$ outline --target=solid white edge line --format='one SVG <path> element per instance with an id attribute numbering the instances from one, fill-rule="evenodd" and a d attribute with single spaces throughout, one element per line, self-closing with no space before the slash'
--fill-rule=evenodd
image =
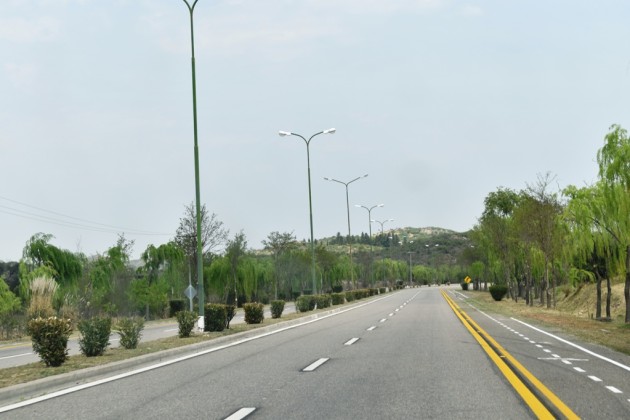
<path id="1" fill-rule="evenodd" d="M 344 345 L 349 346 L 355 343 L 360 339 L 358 338 L 353 338 L 351 339 L 345 343 L 344 344 Z"/>
<path id="2" fill-rule="evenodd" d="M 31 353 L 26 353 L 9 356 L 0 357 L 0 360 L 8 359 L 13 358 L 25 356 L 29 355 L 33 355 L 35 353 L 29 352 Z"/>
<path id="3" fill-rule="evenodd" d="M 173 359 L 120 374 L 68 388 L 37 397 L 0 407 L 0 413 L 6 412 L 60 396 L 68 394 L 124 378 L 155 369 L 221 350 L 242 344 L 257 339 L 272 335 L 312 323 L 320 321 L 324 319 L 357 309 L 393 296 L 391 293 L 390 295 L 380 298 L 337 312 L 326 315 L 298 324 L 288 326 L 279 329 L 226 344 L 183 356 Z"/>
<path id="4" fill-rule="evenodd" d="M 225 419 L 226 420 L 239 420 L 243 419 L 256 410 L 256 408 L 250 407 L 245 407 L 247 408 L 242 408 Z"/>
<path id="5" fill-rule="evenodd" d="M 311 372 L 318 368 L 320 366 L 325 363 L 330 359 L 328 358 L 321 358 L 316 361 L 302 370 L 304 372 Z"/>
<path id="6" fill-rule="evenodd" d="M 598 354 L 585 348 L 547 332 L 524 322 L 520 320 L 515 318 L 510 318 L 515 321 L 520 323 L 534 330 L 547 335 L 560 341 L 564 343 L 574 347 L 586 353 L 601 359 L 628 371 L 630 371 L 630 367 L 601 355 Z"/>

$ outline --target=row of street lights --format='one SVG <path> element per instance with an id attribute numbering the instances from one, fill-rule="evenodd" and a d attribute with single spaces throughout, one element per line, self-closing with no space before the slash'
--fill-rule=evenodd
<path id="1" fill-rule="evenodd" d="M 311 176 L 310 171 L 310 143 L 313 138 L 321 134 L 333 134 L 337 131 L 334 127 L 314 134 L 308 140 L 303 136 L 296 133 L 282 130 L 277 133 L 281 136 L 295 136 L 301 138 L 305 143 L 307 151 L 307 173 L 308 177 L 309 209 L 310 231 L 311 256 L 312 293 L 316 294 L 317 287 L 316 276 L 316 265 L 314 245 L 312 202 Z M 351 230 L 349 204 L 349 185 L 359 180 L 368 176 L 368 173 L 346 182 L 332 178 L 324 177 L 325 180 L 338 183 L 345 186 L 346 194 L 347 216 L 348 229 L 348 238 L 351 238 Z M 371 223 L 376 221 L 371 218 L 371 211 L 375 208 L 384 206 L 384 204 L 378 204 L 371 207 L 360 205 L 354 205 L 365 209 L 368 211 L 369 233 L 371 239 L 372 236 L 371 229 Z M 354 271 L 352 268 L 352 245 L 349 240 L 349 252 L 351 268 L 351 280 L 354 284 Z M 389 219 L 381 223 L 381 232 L 384 224 L 385 223 L 394 219 Z M 371 244 L 371 254 L 373 249 Z"/>

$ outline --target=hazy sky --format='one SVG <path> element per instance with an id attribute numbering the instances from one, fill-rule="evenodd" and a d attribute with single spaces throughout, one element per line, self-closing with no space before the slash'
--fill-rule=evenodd
<path id="1" fill-rule="evenodd" d="M 312 0 L 199 0 L 195 12 L 201 199 L 233 234 L 242 229 L 253 249 L 272 231 L 293 232 L 300 239 L 309 238 L 306 144 L 297 137 L 278 137 L 278 129 L 309 135 L 334 126 L 336 134 L 316 136 L 310 144 L 314 230 L 316 238 L 347 232 L 345 188 L 322 177 L 347 181 L 367 173 L 368 177 L 350 185 L 351 233 L 368 232 L 368 213 L 354 204 L 386 206 L 371 211 L 373 220 L 396 219 L 385 228 L 437 226 L 459 231 L 472 229 L 481 213 L 485 196 L 500 186 L 521 190 L 548 171 L 557 176 L 557 188 L 596 180 L 596 152 L 613 122 L 630 130 L 630 1 L 596 1 Z M 194 201 L 194 173 L 189 14 L 182 0 L 1 0 L 0 11 L 0 260 L 19 260 L 26 240 L 38 231 L 54 235 L 54 246 L 91 255 L 113 246 L 120 231 L 134 241 L 136 258 L 150 242 L 158 246 L 172 238 L 186 205 Z"/>

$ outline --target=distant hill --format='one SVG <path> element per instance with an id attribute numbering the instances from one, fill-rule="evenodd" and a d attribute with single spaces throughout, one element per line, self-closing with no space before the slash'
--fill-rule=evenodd
<path id="1" fill-rule="evenodd" d="M 382 234 L 373 232 L 373 251 L 381 256 L 396 259 L 408 259 L 411 251 L 414 263 L 433 266 L 457 264 L 465 250 L 471 248 L 472 244 L 467 231 L 462 233 L 438 227 L 405 227 L 388 230 Z M 347 243 L 345 235 L 337 234 L 337 236 L 316 240 L 318 244 L 324 243 L 330 249 L 336 252 L 347 252 Z M 368 234 L 364 233 L 361 235 L 352 237 L 353 249 L 357 252 L 366 251 L 370 249 Z"/>

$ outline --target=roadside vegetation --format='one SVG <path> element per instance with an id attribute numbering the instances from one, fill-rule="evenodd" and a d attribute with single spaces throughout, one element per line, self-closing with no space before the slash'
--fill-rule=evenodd
<path id="1" fill-rule="evenodd" d="M 225 330 L 236 308 L 247 308 L 248 320 L 260 321 L 260 304 L 294 300 L 299 309 L 321 308 L 340 300 L 338 293 L 344 293 L 344 301 L 362 298 L 365 290 L 461 282 L 470 277 L 471 289 L 488 298 L 490 284 L 494 294 L 507 296 L 495 306 L 499 308 L 512 301 L 514 310 L 547 310 L 548 315 L 586 288 L 594 288 L 595 296 L 575 319 L 623 338 L 630 322 L 630 143 L 626 129 L 612 125 L 595 157 L 598 164 L 597 181 L 590 186 L 557 188 L 553 174 L 540 174 L 521 191 L 500 187 L 486 195 L 483 211 L 472 231 L 460 234 L 437 228 L 398 228 L 372 235 L 336 236 L 315 241 L 315 290 L 313 284 L 310 244 L 288 232 L 271 232 L 263 242 L 263 250 L 250 249 L 244 231 L 232 236 L 215 214 L 201 207 L 202 279 L 193 268 L 197 260 L 196 212 L 192 203 L 184 208 L 175 236 L 165 244 L 147 246 L 137 263 L 130 261 L 134 242 L 122 236 L 102 254 L 88 256 L 55 247 L 51 234 L 36 233 L 26 242 L 19 262 L 0 262 L 0 339 L 11 340 L 51 328 L 65 334 L 68 328 L 83 330 L 83 336 L 104 337 L 98 326 L 118 328 L 128 336 L 130 346 L 141 345 L 142 320 L 171 318 L 190 307 L 183 295 L 188 286 L 204 282 L 204 302 L 222 307 L 200 308 L 226 314 Z M 97 355 L 103 342 L 86 343 Z M 55 353 L 49 364 L 64 363 L 62 355 Z M 181 317 L 189 326 L 191 315 Z M 120 323 L 121 319 L 136 320 Z"/>

